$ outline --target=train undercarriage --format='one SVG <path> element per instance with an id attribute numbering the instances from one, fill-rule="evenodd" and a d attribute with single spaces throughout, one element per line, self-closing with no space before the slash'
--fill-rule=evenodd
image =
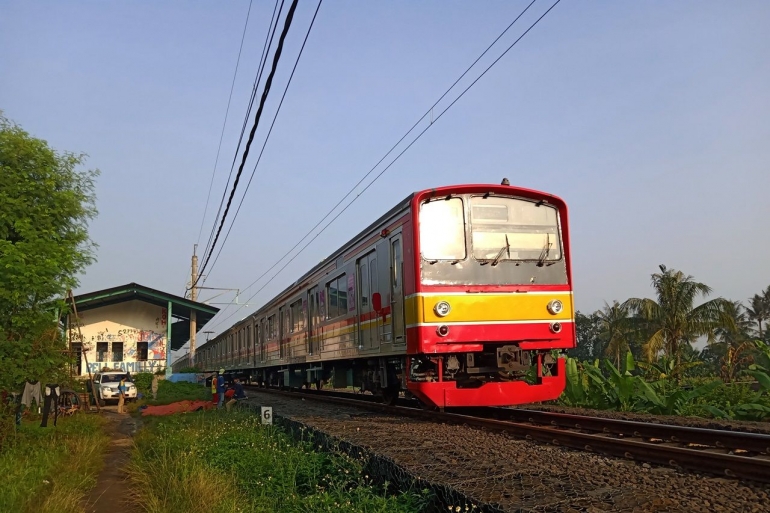
<path id="1" fill-rule="evenodd" d="M 522 350 L 516 345 L 485 344 L 482 351 L 441 354 L 427 354 L 375 357 L 312 363 L 299 363 L 261 369 L 234 371 L 251 382 L 257 385 L 284 388 L 314 388 L 348 389 L 377 396 L 385 403 L 392 404 L 402 395 L 415 398 L 428 407 L 503 406 L 543 401 L 557 398 L 564 389 L 565 379 L 564 360 L 548 350 Z"/>

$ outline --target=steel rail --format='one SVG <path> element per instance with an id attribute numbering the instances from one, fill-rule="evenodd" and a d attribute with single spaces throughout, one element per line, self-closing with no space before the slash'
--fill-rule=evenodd
<path id="1" fill-rule="evenodd" d="M 390 406 L 369 400 L 341 396 L 355 394 L 337 393 L 330 395 L 317 391 L 284 391 L 268 388 L 257 388 L 256 390 L 299 398 L 304 397 L 389 414 L 436 422 L 442 422 L 472 427 L 565 447 L 634 460 L 735 478 L 770 483 L 770 458 L 759 456 L 747 456 L 725 453 L 720 449 L 697 449 L 689 447 L 674 446 L 669 443 L 653 443 L 638 439 L 616 438 L 612 432 L 600 428 L 594 433 L 579 432 L 569 429 L 510 420 L 493 419 L 464 414 L 422 410 L 417 408 L 401 406 Z M 608 426 L 617 420 L 586 417 L 603 421 L 608 420 Z M 671 440 L 674 435 L 651 437 Z M 657 429 L 669 426 L 656 425 Z"/>
<path id="2" fill-rule="evenodd" d="M 770 454 L 770 435 L 766 434 L 735 431 L 722 429 L 704 428 L 618 419 L 515 408 L 490 408 L 485 411 L 476 408 L 463 410 L 464 414 L 487 417 L 491 415 L 500 420 L 514 420 L 565 428 L 591 431 L 640 438 L 657 439 L 674 443 L 706 445 L 717 448 L 742 450 L 752 452 Z"/>

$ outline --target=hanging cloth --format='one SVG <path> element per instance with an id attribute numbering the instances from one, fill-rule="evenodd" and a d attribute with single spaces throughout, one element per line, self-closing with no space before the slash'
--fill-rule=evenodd
<path id="1" fill-rule="evenodd" d="M 26 408 L 30 409 L 33 400 L 35 400 L 38 407 L 40 407 L 43 403 L 41 393 L 41 385 L 39 381 L 32 381 L 34 382 L 26 381 L 24 389 L 22 396 L 22 403 Z"/>
<path id="2" fill-rule="evenodd" d="M 42 421 L 40 427 L 47 427 L 48 416 L 52 407 L 54 414 L 54 425 L 55 427 L 58 419 L 58 401 L 60 394 L 60 388 L 58 384 L 45 384 L 44 395 L 45 396 L 42 417 Z"/>

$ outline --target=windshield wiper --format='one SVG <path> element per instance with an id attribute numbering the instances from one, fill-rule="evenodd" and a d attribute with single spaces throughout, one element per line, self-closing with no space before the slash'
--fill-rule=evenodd
<path id="1" fill-rule="evenodd" d="M 507 235 L 507 232 L 505 235 L 505 240 L 506 244 L 502 247 L 493 261 L 492 260 L 491 266 L 496 266 L 499 262 L 500 258 L 501 258 L 504 251 L 508 251 L 507 252 L 508 259 L 510 259 L 510 247 Z"/>
<path id="2" fill-rule="evenodd" d="M 487 259 L 480 261 L 480 265 L 485 265 L 491 263 L 493 267 L 498 264 L 503 254 L 503 253 L 507 251 L 508 258 L 510 259 L 510 246 L 508 240 L 507 234 L 505 234 L 505 238 L 506 244 L 498 252 L 495 257 L 491 261 Z"/>
<path id="3" fill-rule="evenodd" d="M 550 240 L 550 235 L 548 232 L 546 242 L 544 246 L 538 259 L 537 266 L 542 267 L 550 252 L 551 245 Z"/>

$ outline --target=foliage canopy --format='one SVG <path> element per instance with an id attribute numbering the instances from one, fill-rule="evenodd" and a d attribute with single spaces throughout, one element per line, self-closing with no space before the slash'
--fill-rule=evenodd
<path id="1" fill-rule="evenodd" d="M 94 259 L 95 245 L 88 236 L 88 221 L 96 216 L 94 182 L 99 170 L 80 170 L 86 155 L 55 151 L 45 141 L 32 136 L 0 113 L 0 388 L 16 387 L 28 379 L 51 379 L 53 373 L 65 363 L 63 339 L 58 328 L 58 320 L 65 307 L 63 299 L 66 290 L 78 286 L 78 276 Z"/>

